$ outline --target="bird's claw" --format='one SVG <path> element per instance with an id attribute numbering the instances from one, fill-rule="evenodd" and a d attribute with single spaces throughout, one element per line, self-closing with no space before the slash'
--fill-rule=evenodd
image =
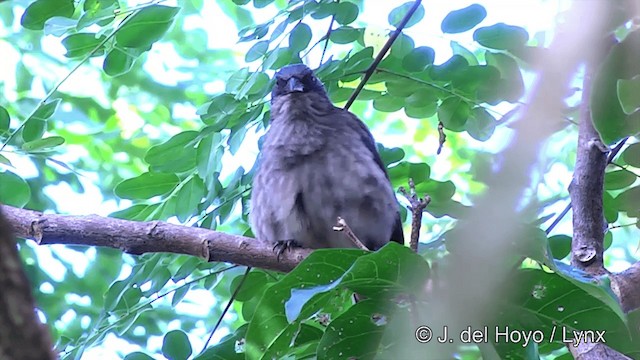
<path id="1" fill-rule="evenodd" d="M 290 250 L 291 248 L 300 247 L 300 246 L 295 240 L 289 239 L 291 240 L 281 240 L 277 241 L 273 247 L 273 251 L 277 253 L 277 259 L 278 263 L 280 261 L 280 257 L 286 250 Z"/>

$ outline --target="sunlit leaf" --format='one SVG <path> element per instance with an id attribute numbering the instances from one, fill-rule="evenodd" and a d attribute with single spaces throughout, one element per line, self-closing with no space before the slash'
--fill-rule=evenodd
<path id="1" fill-rule="evenodd" d="M 487 15 L 485 8 L 481 5 L 477 4 L 473 4 L 465 8 L 449 12 L 443 20 L 441 24 L 441 28 L 444 33 L 458 33 L 467 31 L 473 28 L 481 22 Z"/>
<path id="2" fill-rule="evenodd" d="M 115 193 L 118 197 L 128 199 L 147 199 L 155 196 L 162 195 L 172 190 L 179 183 L 179 179 L 175 174 L 161 173 L 151 173 L 147 172 L 140 175 L 140 176 L 125 180 L 118 184 L 115 188 Z"/>
<path id="3" fill-rule="evenodd" d="M 178 12 L 179 8 L 172 7 L 161 5 L 151 5 L 141 9 L 136 13 L 120 28 L 115 37 L 119 46 L 147 49 L 155 42 L 162 38 L 171 25 L 175 16 Z"/>

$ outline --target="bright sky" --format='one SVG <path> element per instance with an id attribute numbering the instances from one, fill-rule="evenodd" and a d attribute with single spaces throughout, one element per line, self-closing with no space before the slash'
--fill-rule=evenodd
<path id="1" fill-rule="evenodd" d="M 455 1 L 428 0 L 423 2 L 426 11 L 425 20 L 405 31 L 418 45 L 430 46 L 436 50 L 436 63 L 442 63 L 451 56 L 450 41 L 454 40 L 473 51 L 477 48 L 472 40 L 472 31 L 455 35 L 443 35 L 439 25 L 448 12 L 479 2 L 487 9 L 488 16 L 479 26 L 485 26 L 500 22 L 525 27 L 532 37 L 546 43 L 550 41 L 549 37 L 537 37 L 537 33 L 553 29 L 559 12 L 567 8 L 568 0 L 531 0 Z M 117 206 L 114 201 L 104 201 L 99 190 L 99 179 L 96 174 L 86 174 L 87 178 L 81 180 L 87 192 L 80 194 L 75 192 L 65 183 L 44 189 L 59 204 L 60 212 L 74 214 L 93 214 L 106 215 L 127 205 Z M 187 21 L 188 29 L 202 28 L 209 33 L 209 50 L 236 48 L 239 68 L 243 66 L 244 53 L 253 44 L 249 43 L 237 44 L 237 33 L 233 21 L 225 16 L 214 1 L 206 1 L 201 16 L 193 16 Z M 185 75 L 171 69 L 186 61 L 177 55 L 169 44 L 158 43 L 153 46 L 144 68 L 159 81 L 171 85 Z M 373 32 L 382 33 L 391 30 L 387 20 L 388 13 L 406 0 L 366 1 L 366 7 L 358 19 L 358 24 L 368 26 Z M 97 71 L 84 67 L 63 86 L 63 91 L 81 93 L 93 88 L 100 92 L 102 79 Z M 110 335 L 102 346 L 86 353 L 85 359 L 119 359 L 113 349 L 132 352 L 138 348 Z M 249 134 L 246 143 L 235 157 L 225 156 L 224 163 L 240 163 L 246 170 L 250 169 L 257 153 L 256 136 Z M 558 165 L 553 170 L 554 175 L 540 191 L 555 192 L 566 189 L 571 175 L 566 167 Z M 31 69 L 54 83 L 67 74 L 57 69 L 44 68 L 35 57 L 26 56 L 25 61 Z M 41 263 L 55 278 L 61 278 L 65 270 L 51 255 L 49 248 L 37 248 Z M 503 127 L 498 129 L 495 136 L 486 143 L 472 142 L 475 147 L 495 151 L 503 147 L 510 134 L 510 130 Z M 8 43 L 0 40 L 0 69 L 13 69 L 18 60 L 18 55 Z M 55 57 L 64 61 L 76 62 L 63 57 L 65 51 L 60 42 L 61 38 L 47 36 L 43 42 L 43 48 Z M 386 146 L 398 146 L 405 143 L 405 137 L 386 135 L 383 126 L 371 129 L 375 138 Z M 74 271 L 81 275 L 91 257 L 91 250 L 87 259 L 79 257 L 77 252 L 70 253 L 55 246 L 55 251 L 64 258 L 73 259 Z M 35 176 L 38 172 L 31 164 L 16 157 L 8 156 L 17 168 L 16 172 L 25 177 Z M 273 5 L 253 12 L 257 23 L 262 23 L 273 17 L 277 11 Z M 216 301 L 209 292 L 203 291 L 189 294 L 190 300 L 210 306 Z M 448 170 L 446 148 L 444 153 L 432 166 L 434 176 Z M 314 40 L 324 35 L 328 24 L 326 20 L 309 22 L 314 31 Z M 185 302 L 175 310 L 182 312 L 206 314 L 202 308 Z M 206 334 L 204 328 L 190 336 L 190 340 L 198 351 Z M 0 81 L 9 89 L 14 88 L 14 73 L 0 72 Z M 130 111 L 126 115 L 129 123 L 137 129 L 145 121 Z M 213 95 L 224 88 L 224 83 L 220 81 L 209 85 L 205 90 Z M 198 104 L 175 110 L 194 118 Z M 113 105 L 117 111 L 123 114 L 128 111 L 125 101 L 118 101 Z M 150 340 L 152 350 L 161 347 L 162 338 L 154 338 Z M 319 58 L 319 54 L 311 54 L 309 65 L 316 68 Z M 214 342 L 228 333 L 223 328 L 214 337 Z M 96 93 L 95 97 L 107 105 L 108 101 L 101 93 Z M 9 101 L 15 100 L 16 94 L 9 91 L 5 94 Z M 70 156 L 82 156 L 84 149 L 78 148 Z M 23 9 L 16 5 L 16 18 L 19 19 Z M 498 107 L 497 111 L 505 113 L 510 107 Z M 407 121 L 409 131 L 417 123 Z M 180 326 L 177 321 L 170 325 L 171 330 Z M 165 5 L 176 5 L 177 1 L 166 1 Z M 34 94 L 44 96 L 44 88 Z M 99 65 L 102 60 L 96 57 L 93 62 Z M 236 167 L 227 167 L 227 171 L 234 171 Z M 0 29 L 1 36 L 8 29 Z M 17 23 L 13 31 L 20 30 Z M 566 204 L 559 204 L 558 211 Z M 67 316 L 75 316 L 71 311 Z M 404 117 L 402 111 L 397 115 Z"/>

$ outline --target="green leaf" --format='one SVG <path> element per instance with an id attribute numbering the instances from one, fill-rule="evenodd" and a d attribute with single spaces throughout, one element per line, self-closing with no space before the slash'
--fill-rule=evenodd
<path id="1" fill-rule="evenodd" d="M 181 222 L 186 221 L 191 216 L 196 214 L 195 210 L 202 200 L 205 194 L 205 186 L 202 180 L 198 177 L 194 176 L 185 184 L 181 188 L 177 195 L 176 215 Z M 193 155 L 194 163 L 195 161 L 195 151 Z"/>
<path id="2" fill-rule="evenodd" d="M 394 57 L 402 59 L 407 55 L 414 49 L 415 45 L 413 39 L 402 32 L 396 39 L 396 40 L 391 47 L 389 53 L 390 57 Z"/>
<path id="3" fill-rule="evenodd" d="M 62 41 L 62 45 L 66 48 L 67 52 L 65 56 L 70 58 L 84 56 L 95 49 L 99 44 L 100 42 L 104 40 L 105 36 L 103 34 L 96 39 L 96 34 L 90 33 L 77 33 L 65 37 Z M 95 56 L 99 55 L 99 52 L 95 52 Z"/>
<path id="4" fill-rule="evenodd" d="M 0 106 L 0 134 L 4 131 L 8 131 L 10 127 L 10 117 L 8 112 L 4 107 Z"/>
<path id="5" fill-rule="evenodd" d="M 403 149 L 399 148 L 386 148 L 378 143 L 378 151 L 382 161 L 386 168 L 391 164 L 396 163 L 400 161 L 405 157 L 405 153 Z"/>
<path id="6" fill-rule="evenodd" d="M 606 190 L 616 190 L 623 189 L 629 186 L 635 182 L 636 178 L 635 174 L 627 170 L 616 170 L 605 173 L 604 184 Z M 624 152 L 623 157 L 624 159 Z"/>
<path id="7" fill-rule="evenodd" d="M 58 106 L 62 99 L 56 99 L 46 103 L 40 104 L 38 108 L 34 113 L 29 119 L 47 120 L 54 114 Z"/>
<path id="8" fill-rule="evenodd" d="M 510 56 L 505 54 L 486 52 L 485 57 L 488 65 L 492 66 L 499 70 L 500 74 L 500 79 L 498 84 L 486 84 L 489 86 L 493 86 L 499 88 L 499 96 L 505 100 L 513 103 L 518 101 L 524 94 L 524 81 L 519 67 L 516 61 Z"/>
<path id="9" fill-rule="evenodd" d="M 135 49 L 125 49 L 114 47 L 107 55 L 103 63 L 103 69 L 107 75 L 114 77 L 124 74 L 130 71 L 139 55 L 143 53 L 145 50 Z"/>
<path id="10" fill-rule="evenodd" d="M 0 203 L 7 205 L 21 208 L 27 204 L 31 197 L 31 191 L 27 182 L 17 175 L 9 171 L 0 172 Z"/>
<path id="11" fill-rule="evenodd" d="M 166 334 L 163 340 L 162 351 L 163 355 L 172 360 L 187 360 L 192 353 L 192 348 L 186 333 L 180 330 L 172 330 Z"/>
<path id="12" fill-rule="evenodd" d="M 376 301 L 402 294 L 410 296 L 421 291 L 422 287 L 429 275 L 429 267 L 425 260 L 408 248 L 393 242 L 386 245 L 377 252 L 368 253 L 355 249 L 318 249 L 312 253 L 290 273 L 266 290 L 254 314 L 246 336 L 246 358 L 269 358 L 276 357 L 288 349 L 298 331 L 300 322 L 318 313 L 330 300 L 335 298 L 338 289 L 349 289 Z"/>
<path id="13" fill-rule="evenodd" d="M 245 360 L 245 335 L 249 324 L 243 324 L 233 333 L 223 338 L 220 342 L 215 345 L 210 347 L 200 355 L 196 356 L 193 360 Z"/>
<path id="14" fill-rule="evenodd" d="M 566 235 L 555 235 L 548 238 L 549 245 L 554 258 L 559 260 L 563 259 L 568 256 L 571 250 L 571 246 L 572 238 Z"/>
<path id="15" fill-rule="evenodd" d="M 631 215 L 640 213 L 640 186 L 636 186 L 626 190 L 622 193 L 616 198 L 620 211 L 624 211 Z"/>
<path id="16" fill-rule="evenodd" d="M 637 95 L 640 93 L 640 76 L 634 76 L 631 80 L 621 79 L 617 80 L 617 93 L 620 103 L 625 114 L 629 115 L 634 113 L 640 109 L 640 96 Z"/>
<path id="17" fill-rule="evenodd" d="M 255 297 L 262 295 L 264 288 L 268 286 L 270 281 L 266 273 L 260 271 L 254 270 L 249 273 L 244 281 L 243 285 L 237 293 L 236 300 L 241 302 L 245 302 Z M 238 276 L 233 280 L 231 284 L 230 289 L 236 289 L 242 280 L 244 274 Z"/>
<path id="18" fill-rule="evenodd" d="M 509 282 L 508 298 L 500 308 L 503 315 L 497 325 L 503 330 L 507 325 L 510 331 L 537 331 L 542 332 L 547 346 L 551 342 L 562 345 L 563 335 L 560 331 L 571 333 L 573 330 L 604 331 L 604 337 L 607 345 L 619 350 L 634 348 L 624 319 L 625 317 L 614 295 L 604 277 L 596 279 L 579 274 L 562 272 L 548 273 L 542 270 L 523 269 L 518 271 Z M 522 351 L 522 344 L 517 342 L 494 343 L 500 358 L 513 358 Z"/>
<path id="19" fill-rule="evenodd" d="M 640 143 L 634 143 L 627 147 L 622 154 L 622 157 L 625 162 L 629 165 L 633 166 L 637 168 L 640 168 Z"/>
<path id="20" fill-rule="evenodd" d="M 394 112 L 402 109 L 404 103 L 403 99 L 387 94 L 373 100 L 373 105 L 374 109 L 384 112 Z"/>
<path id="21" fill-rule="evenodd" d="M 357 5 L 353 3 L 349 2 L 342 2 L 337 4 L 335 14 L 335 20 L 338 24 L 343 25 L 347 25 L 355 21 L 359 13 L 359 9 Z"/>
<path id="22" fill-rule="evenodd" d="M 473 52 L 470 51 L 466 48 L 455 41 L 451 41 L 450 44 L 453 54 L 459 55 L 465 58 L 467 61 L 469 65 L 474 66 L 479 65 L 478 59 L 476 57 Z"/>
<path id="23" fill-rule="evenodd" d="M 154 358 L 144 353 L 140 352 L 132 352 L 134 353 L 130 353 L 124 357 L 124 360 L 154 360 Z"/>
<path id="24" fill-rule="evenodd" d="M 487 110 L 481 107 L 476 107 L 471 111 L 471 116 L 467 122 L 466 127 L 467 132 L 475 139 L 481 141 L 486 141 L 493 135 L 497 122 L 493 116 L 489 114 Z"/>
<path id="25" fill-rule="evenodd" d="M 151 284 L 150 288 L 143 293 L 144 296 L 149 297 L 158 292 L 167 284 L 169 280 L 171 280 L 172 275 L 170 271 L 165 267 L 161 267 L 155 269 L 150 275 L 149 280 L 151 280 Z"/>
<path id="26" fill-rule="evenodd" d="M 73 0 L 39 0 L 30 4 L 26 9 L 21 18 L 21 24 L 24 28 L 32 30 L 43 30 L 45 22 L 49 19 L 56 16 L 65 17 L 71 17 L 75 10 Z"/>
<path id="27" fill-rule="evenodd" d="M 85 12 L 81 15 L 77 22 L 76 30 L 79 31 L 91 25 L 96 24 L 102 26 L 106 26 L 115 20 L 115 13 L 120 7 L 116 0 L 86 0 L 84 3 L 84 8 Z"/>
<path id="28" fill-rule="evenodd" d="M 501 50 L 509 50 L 518 49 L 524 47 L 529 39 L 529 35 L 527 31 L 521 27 L 508 25 L 503 23 L 499 23 L 486 27 L 478 28 L 473 35 L 474 40 L 484 47 Z"/>
<path id="29" fill-rule="evenodd" d="M 172 277 L 173 281 L 177 283 L 178 281 L 183 280 L 193 273 L 196 268 L 204 261 L 199 258 L 188 256 Z"/>
<path id="30" fill-rule="evenodd" d="M 390 317 L 392 316 L 390 309 L 377 302 L 368 299 L 357 303 L 333 320 L 326 329 L 318 346 L 317 359 L 373 359 L 378 352 L 379 343 Z"/>
<path id="31" fill-rule="evenodd" d="M 47 126 L 47 122 L 45 120 L 41 120 L 33 118 L 30 118 L 25 124 L 22 131 L 22 137 L 25 142 L 29 142 L 34 141 L 40 139 L 43 135 L 45 131 Z"/>
<path id="32" fill-rule="evenodd" d="M 441 24 L 441 28 L 444 33 L 459 33 L 467 31 L 475 27 L 487 17 L 487 13 L 484 7 L 478 4 L 474 4 L 462 9 L 452 11 L 446 15 Z"/>
<path id="33" fill-rule="evenodd" d="M 153 146 L 148 150 L 144 157 L 145 162 L 149 164 L 154 171 L 159 172 L 171 172 L 178 173 L 193 169 L 196 165 L 196 156 L 195 139 L 200 133 L 196 131 L 185 131 L 175 135 L 165 142 L 161 144 Z"/>
<path id="34" fill-rule="evenodd" d="M 245 56 L 245 61 L 248 63 L 252 62 L 261 58 L 267 53 L 269 45 L 269 41 L 260 41 L 256 43 L 250 48 Z"/>
<path id="35" fill-rule="evenodd" d="M 460 132 L 466 129 L 465 124 L 466 126 L 467 121 L 471 115 L 471 110 L 468 104 L 458 97 L 453 96 L 445 99 L 439 107 L 437 111 L 439 120 L 443 123 L 444 127 L 452 131 Z"/>
<path id="36" fill-rule="evenodd" d="M 51 137 L 43 138 L 27 142 L 22 145 L 22 149 L 28 152 L 45 149 L 53 148 L 63 144 L 66 140 L 62 137 L 58 136 L 53 136 Z"/>
<path id="37" fill-rule="evenodd" d="M 44 35 L 53 35 L 57 37 L 60 37 L 69 32 L 75 30 L 77 25 L 77 20 L 71 19 L 64 17 L 56 16 L 47 20 L 44 25 Z"/>
<path id="38" fill-rule="evenodd" d="M 427 66 L 433 64 L 435 56 L 435 52 L 432 48 L 423 46 L 412 49 L 403 59 L 402 64 L 405 69 L 410 72 L 420 72 L 424 70 Z"/>
<path id="39" fill-rule="evenodd" d="M 331 32 L 330 39 L 333 43 L 340 44 L 348 44 L 354 42 L 362 36 L 362 29 L 357 29 L 347 26 L 343 26 L 336 29 Z"/>
<path id="40" fill-rule="evenodd" d="M 163 35 L 167 32 L 180 8 L 158 5 L 151 5 L 140 10 L 130 18 L 128 22 L 119 29 L 115 37 L 118 45 L 124 47 L 129 47 L 143 49 L 148 49 L 155 42 L 161 39 Z"/>
<path id="41" fill-rule="evenodd" d="M 180 303 L 188 293 L 191 289 L 191 285 L 189 284 L 190 285 L 185 284 L 174 291 L 172 296 L 171 303 L 172 307 L 174 307 Z"/>
<path id="42" fill-rule="evenodd" d="M 272 3 L 273 3 L 274 0 L 254 0 L 253 2 L 255 7 L 258 8 L 262 8 L 267 6 Z"/>
<path id="43" fill-rule="evenodd" d="M 125 180 L 116 185 L 114 191 L 117 196 L 124 199 L 148 199 L 152 197 L 162 195 L 167 193 L 175 188 L 179 182 L 179 178 L 175 174 L 159 173 L 152 173 L 148 172 L 142 174 L 137 177 Z"/>
<path id="44" fill-rule="evenodd" d="M 621 42 L 613 46 L 593 80 L 590 100 L 592 116 L 592 120 L 596 129 L 600 134 L 605 144 L 611 144 L 623 138 L 640 132 L 640 112 L 636 112 L 631 115 L 626 114 L 621 106 L 622 101 L 632 104 L 638 100 L 620 99 L 618 89 L 618 79 L 632 79 L 640 74 L 640 63 L 633 60 L 640 56 L 640 31 L 633 31 Z M 634 94 L 626 94 L 624 91 L 622 95 L 634 97 Z"/>
<path id="45" fill-rule="evenodd" d="M 411 177 L 416 185 L 420 184 L 428 180 L 430 175 L 430 167 L 425 163 L 412 163 L 404 161 L 397 165 L 388 169 L 389 178 L 394 186 L 401 186 L 407 183 L 408 179 Z"/>
<path id="46" fill-rule="evenodd" d="M 308 46 L 310 42 L 312 37 L 312 33 L 310 28 L 307 24 L 303 23 L 298 23 L 293 29 L 290 34 L 289 41 L 289 46 L 293 52 L 298 52 L 304 50 Z"/>
<path id="47" fill-rule="evenodd" d="M 344 66 L 345 71 L 350 72 L 360 72 L 366 70 L 370 66 L 373 61 L 373 47 L 367 47 L 349 57 Z"/>
<path id="48" fill-rule="evenodd" d="M 422 87 L 415 91 L 405 98 L 405 104 L 404 106 L 406 115 L 413 118 L 422 119 L 430 117 L 436 113 L 438 102 L 438 97 L 436 92 L 431 89 L 426 87 Z"/>
<path id="49" fill-rule="evenodd" d="M 390 12 L 388 16 L 388 22 L 393 26 L 397 28 L 400 24 L 402 20 L 408 12 L 413 6 L 415 2 L 411 1 L 403 4 L 397 7 Z M 409 28 L 419 22 L 424 17 L 425 13 L 424 7 L 420 4 L 407 23 L 405 28 Z"/>

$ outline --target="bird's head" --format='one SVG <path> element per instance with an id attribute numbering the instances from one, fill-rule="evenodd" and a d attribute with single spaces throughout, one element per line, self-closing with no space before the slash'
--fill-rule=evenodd
<path id="1" fill-rule="evenodd" d="M 302 64 L 292 64 L 284 67 L 277 71 L 275 75 L 276 82 L 272 91 L 272 99 L 289 94 L 303 93 L 314 93 L 326 96 L 325 89 L 320 81 L 306 65 Z"/>

